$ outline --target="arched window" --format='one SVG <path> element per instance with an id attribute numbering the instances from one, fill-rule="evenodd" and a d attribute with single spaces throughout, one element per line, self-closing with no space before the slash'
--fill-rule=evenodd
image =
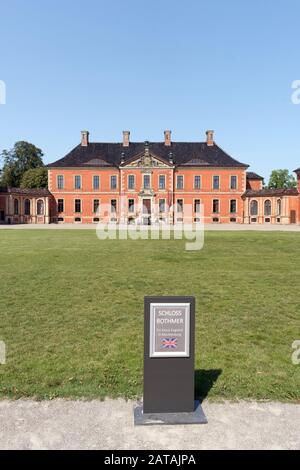
<path id="1" fill-rule="evenodd" d="M 30 200 L 28 199 L 27 198 L 24 202 L 24 211 L 25 215 L 30 215 L 30 211 L 31 207 Z"/>
<path id="2" fill-rule="evenodd" d="M 277 216 L 281 216 L 282 204 L 281 200 L 279 198 L 277 201 Z"/>
<path id="3" fill-rule="evenodd" d="M 264 215 L 267 216 L 271 216 L 271 202 L 270 200 L 266 200 L 264 204 Z"/>
<path id="4" fill-rule="evenodd" d="M 38 200 L 37 203 L 37 215 L 44 215 L 44 201 L 42 200 Z"/>
<path id="5" fill-rule="evenodd" d="M 19 203 L 18 199 L 14 199 L 14 215 L 18 215 L 19 213 Z"/>
<path id="6" fill-rule="evenodd" d="M 252 200 L 250 206 L 250 212 L 251 216 L 257 216 L 258 214 L 258 202 L 256 200 Z"/>

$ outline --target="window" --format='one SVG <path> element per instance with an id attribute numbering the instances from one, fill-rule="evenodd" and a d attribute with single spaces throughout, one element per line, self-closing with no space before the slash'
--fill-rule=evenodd
<path id="1" fill-rule="evenodd" d="M 230 200 L 230 213 L 236 213 L 237 211 L 237 201 L 235 200 Z"/>
<path id="2" fill-rule="evenodd" d="M 277 199 L 277 216 L 281 216 L 281 212 L 282 206 L 280 198 L 278 201 Z"/>
<path id="3" fill-rule="evenodd" d="M 62 199 L 58 199 L 57 208 L 58 213 L 63 213 L 64 211 L 64 200 Z"/>
<path id="4" fill-rule="evenodd" d="M 177 189 L 183 189 L 184 186 L 183 181 L 183 176 L 181 175 L 177 175 L 177 183 L 176 185 Z"/>
<path id="5" fill-rule="evenodd" d="M 57 178 L 57 188 L 60 189 L 64 189 L 64 176 L 62 175 L 58 175 Z"/>
<path id="6" fill-rule="evenodd" d="M 219 223 L 219 218 L 215 217 L 212 219 L 213 223 Z"/>
<path id="7" fill-rule="evenodd" d="M 93 202 L 93 211 L 95 214 L 99 214 L 100 210 L 99 211 L 100 207 L 100 200 L 98 199 L 94 199 Z"/>
<path id="8" fill-rule="evenodd" d="M 134 213 L 135 207 L 135 203 L 134 199 L 129 199 L 128 202 L 128 212 L 133 213 Z"/>
<path id="9" fill-rule="evenodd" d="M 24 203 L 24 212 L 26 216 L 30 215 L 31 209 L 31 204 L 29 199 L 26 199 Z"/>
<path id="10" fill-rule="evenodd" d="M 200 213 L 200 209 L 201 207 L 199 198 L 198 200 L 197 198 L 194 202 L 194 212 L 196 213 Z"/>
<path id="11" fill-rule="evenodd" d="M 44 215 L 44 201 L 42 200 L 38 200 L 37 203 L 37 215 Z"/>
<path id="12" fill-rule="evenodd" d="M 250 204 L 250 215 L 253 216 L 257 216 L 258 214 L 258 202 L 256 200 L 252 200 Z"/>
<path id="13" fill-rule="evenodd" d="M 14 215 L 18 215 L 19 213 L 19 203 L 18 199 L 14 199 Z"/>
<path id="14" fill-rule="evenodd" d="M 80 175 L 76 175 L 75 178 L 75 189 L 81 189 L 81 177 Z"/>
<path id="15" fill-rule="evenodd" d="M 93 189 L 99 189 L 100 187 L 100 179 L 99 175 L 94 175 L 93 178 Z"/>
<path id="16" fill-rule="evenodd" d="M 159 188 L 160 190 L 164 190 L 165 188 L 165 175 L 159 175 Z"/>
<path id="17" fill-rule="evenodd" d="M 201 177 L 198 175 L 194 177 L 194 189 L 200 189 L 201 187 Z"/>
<path id="18" fill-rule="evenodd" d="M 116 188 L 117 190 L 117 177 L 116 175 L 112 175 L 110 178 L 110 185 L 111 189 L 115 190 Z"/>
<path id="19" fill-rule="evenodd" d="M 97 216 L 97 218 L 93 218 L 93 222 L 96 223 L 100 222 L 100 220 Z"/>
<path id="20" fill-rule="evenodd" d="M 165 211 L 166 203 L 165 199 L 160 199 L 159 202 L 159 213 L 164 213 Z"/>
<path id="21" fill-rule="evenodd" d="M 183 201 L 182 199 L 178 199 L 177 202 L 177 211 L 178 213 L 182 213 L 183 211 Z"/>
<path id="22" fill-rule="evenodd" d="M 235 190 L 237 189 L 237 176 L 231 176 L 230 181 L 230 189 Z"/>
<path id="23" fill-rule="evenodd" d="M 214 190 L 218 190 L 220 187 L 220 177 L 218 176 L 213 176 L 213 188 Z"/>
<path id="24" fill-rule="evenodd" d="M 144 174 L 143 181 L 143 185 L 144 189 L 150 189 L 150 175 L 146 174 L 145 176 Z"/>
<path id="25" fill-rule="evenodd" d="M 270 200 L 266 200 L 264 204 L 264 215 L 266 216 L 270 216 L 271 214 L 271 202 Z"/>
<path id="26" fill-rule="evenodd" d="M 75 222 L 81 222 L 81 218 L 80 217 L 76 217 L 75 220 Z"/>
<path id="27" fill-rule="evenodd" d="M 81 200 L 79 199 L 75 199 L 75 211 L 76 213 L 80 213 L 81 211 Z"/>
<path id="28" fill-rule="evenodd" d="M 118 200 L 114 199 L 112 200 L 111 201 L 111 213 L 116 213 L 117 207 L 117 201 Z"/>
<path id="29" fill-rule="evenodd" d="M 235 218 L 230 218 L 230 222 L 232 223 L 236 223 L 237 219 Z"/>
<path id="30" fill-rule="evenodd" d="M 135 179 L 134 175 L 129 175 L 128 178 L 128 189 L 132 190 L 135 189 Z"/>
<path id="31" fill-rule="evenodd" d="M 218 199 L 214 199 L 213 202 L 213 213 L 219 213 L 219 201 Z"/>

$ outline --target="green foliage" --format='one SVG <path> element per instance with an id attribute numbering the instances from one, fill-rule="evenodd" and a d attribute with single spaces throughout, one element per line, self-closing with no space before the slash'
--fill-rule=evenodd
<path id="1" fill-rule="evenodd" d="M 7 363 L 0 366 L 0 396 L 14 398 L 26 397 L 49 398 L 57 397 L 98 398 L 123 396 L 133 397 L 142 395 L 143 359 L 143 300 L 145 295 L 196 295 L 196 394 L 204 396 L 209 384 L 213 385 L 208 396 L 215 399 L 267 399 L 300 402 L 300 367 L 292 364 L 292 343 L 300 337 L 299 304 L 300 266 L 299 233 L 277 232 L 206 232 L 204 249 L 197 252 L 185 252 L 185 241 L 108 240 L 99 241 L 94 230 L 2 230 L 0 240 L 1 263 L 0 268 L 1 285 L 0 308 L 0 339 L 7 344 Z"/>
<path id="2" fill-rule="evenodd" d="M 268 186 L 269 189 L 281 189 L 296 188 L 297 186 L 297 182 L 295 178 L 292 174 L 289 174 L 289 170 L 287 169 L 281 169 L 277 170 L 273 170 L 271 174 Z"/>
<path id="3" fill-rule="evenodd" d="M 20 187 L 21 181 L 24 173 L 28 170 L 35 168 L 42 167 L 43 165 L 43 159 L 42 161 L 43 154 L 42 150 L 31 144 L 25 141 L 21 141 L 16 143 L 12 149 L 8 150 L 3 150 L 0 156 L 3 161 L 3 165 L 0 184 L 2 186 Z"/>
<path id="4" fill-rule="evenodd" d="M 48 172 L 46 168 L 44 167 L 39 167 L 41 168 L 36 168 L 28 170 L 23 174 L 20 186 L 22 188 L 26 188 L 30 189 L 37 188 L 47 188 L 48 186 Z"/>

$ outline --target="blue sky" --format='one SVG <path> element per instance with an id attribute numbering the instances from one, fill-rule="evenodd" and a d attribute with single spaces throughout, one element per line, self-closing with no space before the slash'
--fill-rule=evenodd
<path id="1" fill-rule="evenodd" d="M 1 0 L 0 11 L 0 80 L 5 81 L 7 89 L 6 105 L 0 105 L 0 150 L 12 147 L 17 140 L 28 140 L 44 150 L 46 164 L 61 157 L 79 142 L 81 129 L 90 130 L 91 141 L 120 141 L 122 130 L 130 129 L 132 140 L 162 140 L 164 129 L 172 129 L 174 141 L 203 141 L 206 129 L 215 129 L 217 143 L 234 157 L 250 165 L 251 169 L 267 177 L 273 168 L 288 168 L 292 170 L 300 166 L 300 106 L 291 103 L 292 82 L 300 78 L 299 42 L 300 38 L 300 0 L 185 0 L 126 0 L 42 0 Z"/>

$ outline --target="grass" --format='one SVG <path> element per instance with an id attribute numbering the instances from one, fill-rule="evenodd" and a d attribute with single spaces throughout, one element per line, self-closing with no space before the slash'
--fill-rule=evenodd
<path id="1" fill-rule="evenodd" d="M 197 304 L 196 337 L 196 374 L 197 395 L 218 399 L 267 399 L 300 402 L 300 366 L 291 364 L 292 342 L 300 337 L 300 257 L 298 233 L 268 232 L 207 232 L 204 249 L 198 252 L 185 252 L 184 241 L 99 241 L 92 230 L 0 230 L 0 340 L 5 341 L 7 349 L 7 363 L 0 366 L 0 398 L 33 397 L 37 398 L 74 397 L 98 398 L 123 396 L 134 397 L 142 394 L 143 342 L 143 299 L 145 295 L 195 295 Z"/>

